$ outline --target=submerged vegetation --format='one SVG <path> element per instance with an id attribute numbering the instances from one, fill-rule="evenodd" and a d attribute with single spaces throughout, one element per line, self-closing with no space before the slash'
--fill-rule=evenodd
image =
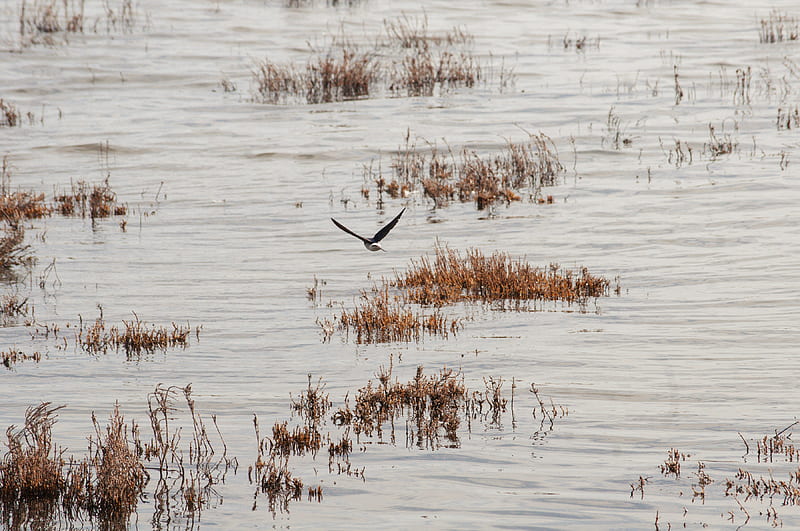
<path id="1" fill-rule="evenodd" d="M 441 307 L 458 303 L 483 303 L 495 309 L 520 311 L 539 310 L 545 302 L 559 301 L 584 310 L 590 300 L 610 295 L 611 283 L 608 279 L 591 274 L 585 267 L 576 271 L 566 270 L 555 264 L 545 268 L 534 267 L 522 260 L 515 260 L 505 253 L 495 253 L 489 257 L 476 249 L 469 249 L 463 256 L 460 252 L 437 245 L 433 258 L 425 257 L 411 264 L 404 273 L 396 273 L 394 280 L 383 280 L 381 285 L 362 291 L 358 303 L 350 310 L 344 308 L 331 319 L 318 320 L 325 341 L 329 340 L 337 328 L 348 336 L 353 334 L 357 343 L 409 342 L 418 341 L 425 335 L 447 336 L 458 332 L 463 324 L 463 319 L 450 317 L 442 312 Z"/>

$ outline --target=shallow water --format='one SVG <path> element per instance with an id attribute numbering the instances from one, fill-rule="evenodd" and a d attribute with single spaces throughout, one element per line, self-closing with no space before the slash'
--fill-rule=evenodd
<path id="1" fill-rule="evenodd" d="M 78 457 L 84 453 L 93 410 L 102 421 L 118 400 L 126 417 L 146 424 L 147 396 L 158 383 L 192 387 L 200 412 L 216 415 L 229 452 L 241 466 L 216 488 L 220 498 L 200 516 L 199 525 L 225 528 L 298 527 L 350 528 L 644 528 L 652 525 L 738 527 L 747 517 L 723 485 L 740 467 L 786 479 L 791 463 L 756 464 L 753 441 L 793 423 L 800 405 L 796 389 L 800 274 L 797 264 L 797 131 L 776 128 L 777 108 L 795 108 L 800 95 L 797 42 L 760 44 L 757 22 L 775 8 L 800 17 L 790 1 L 743 7 L 710 2 L 527 2 L 395 3 L 370 0 L 354 8 L 287 8 L 276 2 L 139 3 L 133 31 L 88 31 L 60 45 L 27 47 L 0 55 L 0 96 L 36 118 L 15 128 L 0 127 L 1 150 L 12 162 L 12 186 L 51 193 L 77 179 L 108 181 L 130 210 L 125 233 L 114 219 L 97 222 L 57 216 L 31 222 L 27 233 L 38 263 L 15 289 L 31 300 L 39 323 L 73 324 L 102 316 L 111 324 L 137 316 L 150 323 L 188 322 L 203 329 L 188 347 L 129 362 L 122 353 L 93 356 L 46 341 L 33 342 L 25 323 L 0 328 L 0 347 L 44 350 L 45 360 L 20 364 L 0 375 L 0 426 L 23 423 L 25 408 L 43 401 L 66 405 L 53 432 L 56 442 Z M 458 448 L 418 449 L 402 443 L 358 445 L 351 458 L 366 479 L 328 473 L 324 456 L 292 460 L 292 473 L 325 490 L 323 502 L 296 501 L 273 517 L 246 477 L 257 454 L 251 416 L 258 415 L 263 435 L 275 421 L 291 419 L 290 400 L 305 388 L 308 374 L 322 378 L 336 408 L 391 361 L 398 379 L 408 381 L 419 364 L 432 373 L 445 366 L 462 369 L 468 387 L 479 390 L 488 375 L 518 382 L 513 423 L 508 412 L 500 428 L 475 423 Z M 332 316 L 329 300 L 351 305 L 361 290 L 433 250 L 437 240 L 455 249 L 502 250 L 537 265 L 583 266 L 621 283 L 621 294 L 600 299 L 584 313 L 557 303 L 540 312 L 494 312 L 474 307 L 447 310 L 470 318 L 458 336 L 409 344 L 358 345 L 338 334 L 324 344 L 316 320 Z M 341 103 L 268 105 L 253 102 L 251 68 L 259 59 L 305 62 L 309 43 L 320 47 L 343 26 L 354 39 L 369 43 L 389 16 L 421 16 L 424 8 L 432 33 L 461 25 L 476 36 L 471 49 L 486 64 L 512 66 L 517 83 L 503 92 L 492 83 L 426 98 L 378 97 Z M 386 168 L 408 129 L 419 138 L 490 153 L 540 130 L 554 140 L 567 171 L 559 185 L 545 189 L 555 204 L 514 203 L 487 213 L 458 202 L 437 210 L 421 196 L 387 201 L 383 211 L 360 195 L 363 165 L 379 159 Z M 371 253 L 330 224 L 331 216 L 366 234 L 405 206 L 409 209 L 385 243 L 388 253 Z M 528 386 L 570 411 L 542 433 Z M 0 3 L 4 49 L 17 49 L 17 2 Z M 711 123 L 738 143 L 734 153 L 713 158 L 704 151 Z M 680 481 L 662 475 L 658 468 L 673 447 L 689 454 Z M 690 494 L 698 459 L 712 478 L 704 503 Z M 750 527 L 767 527 L 768 499 L 746 501 Z M 620 117 L 622 134 L 632 142 L 615 150 L 606 133 L 609 111 Z M 693 162 L 679 166 L 669 161 L 677 139 L 693 147 Z M 800 510 L 772 501 L 785 528 L 800 525 Z M 152 498 L 141 502 L 130 527 L 151 528 Z M 748 98 L 737 97 L 735 70 L 752 67 Z M 315 277 L 325 281 L 319 306 L 305 296 Z M 563 49 L 564 35 L 588 37 L 584 50 Z M 640 475 L 650 477 L 642 497 L 629 495 Z M 684 97 L 676 106 L 673 66 L 677 65 Z M 87 2 L 87 19 L 101 18 L 101 8 Z M 235 82 L 236 92 L 223 93 L 221 79 Z M 57 273 L 39 281 L 54 259 Z M 180 517 L 165 527 L 186 527 Z"/>

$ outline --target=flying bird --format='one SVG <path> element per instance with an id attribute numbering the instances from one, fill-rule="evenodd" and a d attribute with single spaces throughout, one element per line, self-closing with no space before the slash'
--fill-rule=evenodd
<path id="1" fill-rule="evenodd" d="M 361 240 L 366 248 L 371 251 L 386 251 L 381 246 L 379 242 L 386 237 L 389 232 L 394 228 L 405 211 L 404 207 L 399 214 L 393 219 L 378 231 L 375 235 L 370 238 L 366 238 L 352 231 L 337 221 L 333 218 L 330 218 L 336 226 L 343 231 Z"/>

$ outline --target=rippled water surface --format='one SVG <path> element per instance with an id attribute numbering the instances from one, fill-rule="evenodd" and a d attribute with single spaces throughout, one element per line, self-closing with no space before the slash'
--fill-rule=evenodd
<path id="1" fill-rule="evenodd" d="M 781 1 L 734 6 L 724 3 L 671 1 L 481 1 L 417 3 L 367 0 L 354 7 L 287 7 L 276 1 L 137 2 L 132 27 L 107 29 L 101 2 L 86 0 L 86 30 L 54 43 L 19 47 L 19 1 L 0 3 L 0 97 L 31 116 L 16 127 L 0 127 L 0 149 L 11 163 L 11 187 L 51 194 L 77 180 L 108 181 L 128 210 L 124 232 L 117 217 L 96 222 L 56 215 L 24 225 L 36 265 L 2 288 L 28 298 L 34 312 L 0 329 L 0 349 L 41 350 L 44 359 L 19 363 L 0 374 L 0 426 L 22 425 L 26 408 L 44 401 L 63 405 L 52 437 L 72 455 L 84 455 L 93 411 L 103 423 L 116 404 L 147 433 L 147 396 L 157 384 L 191 386 L 197 407 L 208 419 L 215 414 L 230 456 L 238 460 L 194 523 L 178 514 L 154 521 L 153 480 L 129 527 L 308 528 L 563 528 L 734 527 L 800 526 L 800 511 L 781 496 L 759 500 L 724 493 L 740 467 L 787 482 L 797 463 L 758 463 L 755 440 L 792 424 L 798 415 L 798 228 L 800 131 L 778 127 L 776 117 L 800 104 L 800 42 L 759 43 L 760 21 L 777 12 L 800 17 L 796 3 Z M 484 377 L 503 378 L 505 398 L 515 397 L 499 426 L 477 421 L 459 431 L 460 445 L 435 449 L 406 446 L 402 419 L 395 444 L 356 443 L 350 461 L 365 477 L 329 472 L 327 452 L 290 459 L 290 470 L 308 486 L 323 486 L 322 502 L 301 499 L 273 515 L 247 475 L 257 456 L 253 414 L 266 435 L 275 421 L 299 422 L 289 407 L 312 379 L 321 378 L 336 409 L 391 362 L 396 379 L 406 383 L 421 364 L 431 374 L 444 367 L 460 370 L 469 389 L 484 389 Z M 581 267 L 619 282 L 620 293 L 591 302 L 585 311 L 559 303 L 523 313 L 457 305 L 446 312 L 468 318 L 459 334 L 412 343 L 358 345 L 337 331 L 327 344 L 317 323 L 356 303 L 360 291 L 434 250 L 437 241 L 454 249 L 500 250 L 539 266 Z M 468 48 L 484 66 L 484 82 L 427 97 L 398 97 L 383 89 L 368 99 L 322 104 L 257 102 L 252 71 L 263 58 L 300 65 L 342 33 L 366 50 L 383 33 L 385 19 L 426 16 L 431 34 L 459 26 L 475 36 Z M 543 193 L 554 197 L 553 205 L 524 200 L 486 210 L 457 201 L 439 209 L 419 193 L 377 204 L 374 185 L 363 178 L 363 166 L 379 160 L 386 173 L 408 130 L 422 150 L 430 143 L 489 154 L 539 131 L 552 138 L 566 172 Z M 35 327 L 57 323 L 71 342 L 74 327 L 100 315 L 110 326 L 137 316 L 149 323 L 203 326 L 187 347 L 128 360 L 123 352 L 94 355 L 31 335 Z M 408 210 L 377 254 L 332 226 L 330 216 L 369 234 L 405 206 Z M 688 454 L 679 479 L 659 472 L 671 447 Z M 546 402 L 562 408 L 552 426 L 542 420 L 530 383 Z M 709 124 L 734 147 L 731 153 L 712 156 Z M 704 499 L 696 495 L 698 460 L 712 479 Z M 306 296 L 315 278 L 324 283 L 316 303 Z M 500 88 L 498 72 L 511 69 L 515 83 Z M 615 144 L 608 117 L 617 118 L 620 143 Z M 563 42 L 587 37 L 581 50 Z M 750 69 L 745 88 L 736 73 Z M 323 432 L 339 433 L 329 418 Z M 647 477 L 642 493 L 630 487 Z"/>

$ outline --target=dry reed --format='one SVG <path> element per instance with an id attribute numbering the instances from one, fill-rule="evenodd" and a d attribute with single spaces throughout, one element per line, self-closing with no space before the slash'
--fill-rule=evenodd
<path id="1" fill-rule="evenodd" d="M 379 76 L 380 68 L 373 55 L 343 48 L 338 56 L 332 50 L 324 55 L 310 58 L 304 70 L 298 70 L 291 66 L 281 65 L 265 60 L 257 64 L 253 72 L 256 88 L 256 100 L 265 103 L 281 103 L 299 95 L 308 103 L 315 104 L 356 99 L 369 96 Z"/>
<path id="2" fill-rule="evenodd" d="M 413 263 L 405 273 L 396 275 L 393 285 L 405 290 L 407 300 L 418 304 L 440 306 L 457 302 L 472 301 L 498 304 L 504 307 L 507 302 L 513 302 L 512 308 L 523 309 L 526 301 L 563 301 L 569 304 L 585 304 L 592 298 L 609 295 L 610 282 L 605 278 L 593 275 L 585 268 L 575 271 L 565 270 L 553 263 L 547 268 L 534 267 L 524 261 L 512 259 L 508 254 L 498 252 L 488 257 L 476 249 L 469 249 L 463 257 L 458 251 L 437 245 L 433 259 L 424 257 Z"/>
<path id="3" fill-rule="evenodd" d="M 781 12 L 777 10 L 773 10 L 767 18 L 762 18 L 760 22 L 759 39 L 761 43 L 773 43 L 789 41 L 795 41 L 800 39 L 800 23 L 796 17 Z"/>
<path id="4" fill-rule="evenodd" d="M 291 453 L 300 452 L 305 453 L 307 446 L 302 446 L 289 434 L 285 424 L 276 423 L 273 429 L 273 439 L 261 438 L 257 415 L 254 414 L 253 419 L 257 443 L 258 455 L 255 463 L 249 467 L 248 476 L 250 482 L 256 484 L 258 490 L 267 496 L 269 510 L 275 518 L 276 512 L 287 512 L 290 501 L 302 499 L 304 483 L 300 478 L 293 477 L 289 469 L 288 460 Z M 300 439 L 309 435 L 305 430 L 299 429 L 294 432 Z M 314 455 L 320 446 L 316 446 Z M 318 491 L 309 487 L 309 491 Z M 318 486 L 320 497 L 322 490 Z M 253 509 L 257 508 L 255 500 Z"/>
<path id="5" fill-rule="evenodd" d="M 681 470 L 681 462 L 685 461 L 688 456 L 673 448 L 668 451 L 668 456 L 664 463 L 660 467 L 661 473 L 667 476 L 672 476 L 676 479 L 680 478 Z"/>
<path id="6" fill-rule="evenodd" d="M 13 276 L 12 269 L 17 266 L 22 265 L 31 265 L 35 260 L 29 252 L 30 246 L 24 243 L 25 232 L 21 225 L 11 225 L 2 227 L 3 233 L 0 237 L 0 278 L 5 278 Z"/>
<path id="7" fill-rule="evenodd" d="M 0 465 L 0 492 L 2 520 L 10 530 L 30 526 L 47 528 L 63 516 L 69 519 L 97 518 L 104 525 L 120 526 L 125 524 L 135 509 L 148 479 L 148 474 L 128 439 L 128 427 L 116 407 L 104 434 L 93 415 L 97 439 L 90 438 L 90 457 L 81 461 L 64 459 L 64 450 L 52 443 L 52 428 L 57 419 L 56 413 L 65 406 L 51 407 L 50 403 L 44 403 L 27 409 L 24 428 L 18 430 L 12 425 L 7 431 L 9 452 Z"/>
<path id="8" fill-rule="evenodd" d="M 357 343 L 378 343 L 396 341 L 408 342 L 421 340 L 425 335 L 437 335 L 446 337 L 451 333 L 455 333 L 461 326 L 461 319 L 450 319 L 437 309 L 427 313 L 412 308 L 401 294 L 390 294 L 389 285 L 385 283 L 380 287 L 375 286 L 369 291 L 362 291 L 360 302 L 351 310 L 342 308 L 341 314 L 333 317 L 339 329 L 348 335 L 353 332 Z M 324 330 L 332 330 L 333 324 L 328 321 L 318 321 Z"/>
<path id="9" fill-rule="evenodd" d="M 583 312 L 590 300 L 610 295 L 611 285 L 609 279 L 591 274 L 586 267 L 575 270 L 566 270 L 553 263 L 547 268 L 535 267 L 519 259 L 515 260 L 505 253 L 497 252 L 488 257 L 476 249 L 469 249 L 463 256 L 457 251 L 436 245 L 434 258 L 425 257 L 413 262 L 404 273 L 395 273 L 395 278 L 361 292 L 360 299 L 352 309 L 343 308 L 330 319 L 318 319 L 316 323 L 321 327 L 324 341 L 329 341 L 337 327 L 347 337 L 353 334 L 357 343 L 409 342 L 419 341 L 426 336 L 447 337 L 458 332 L 463 325 L 463 319 L 450 317 L 441 311 L 442 306 L 458 303 L 483 303 L 500 310 L 537 310 L 546 301 L 558 301 L 577 306 Z"/>
<path id="10" fill-rule="evenodd" d="M 21 351 L 14 348 L 9 348 L 8 350 L 0 352 L 0 359 L 2 360 L 2 364 L 5 368 L 10 370 L 17 363 L 28 361 L 33 361 L 37 363 L 41 360 L 41 353 L 37 351 L 30 354 Z"/>
<path id="11" fill-rule="evenodd" d="M 432 143 L 427 153 L 420 150 L 408 130 L 403 147 L 394 156 L 391 164 L 392 178 L 385 177 L 371 165 L 365 167 L 364 180 L 372 180 L 376 185 L 378 201 L 382 203 L 384 190 L 392 198 L 405 197 L 409 191 L 422 189 L 423 195 L 433 201 L 435 207 L 444 207 L 451 201 L 457 199 L 461 202 L 474 202 L 479 211 L 497 204 L 519 201 L 526 190 L 530 198 L 540 198 L 542 187 L 555 185 L 566 170 L 559 160 L 557 149 L 552 140 L 544 134 L 531 134 L 526 142 L 516 143 L 508 141 L 503 151 L 484 158 L 475 151 L 464 148 L 457 154 L 451 149 L 441 150 Z"/>
<path id="12" fill-rule="evenodd" d="M 418 17 L 413 17 L 405 14 L 398 17 L 384 20 L 384 28 L 389 46 L 397 46 L 403 49 L 420 49 L 427 50 L 435 46 L 462 46 L 470 44 L 474 41 L 474 36 L 461 27 L 455 27 L 443 34 L 433 34 L 428 32 L 428 16 Z"/>
<path id="13" fill-rule="evenodd" d="M 21 124 L 20 114 L 17 108 L 12 104 L 0 98 L 0 127 L 14 127 Z"/>
<path id="14" fill-rule="evenodd" d="M 8 529 L 49 528 L 61 521 L 89 521 L 102 528 L 117 529 L 126 528 L 150 479 L 145 462 L 156 460 L 159 476 L 154 497 L 155 505 L 154 526 L 158 527 L 179 517 L 194 520 L 215 493 L 214 486 L 222 481 L 230 465 L 235 467 L 235 460 L 228 460 L 226 447 L 213 416 L 213 422 L 223 447 L 222 457 L 217 456 L 202 417 L 196 410 L 190 387 L 165 387 L 159 384 L 148 398 L 153 439 L 143 444 L 136 422 L 126 423 L 117 404 L 104 430 L 93 413 L 94 435 L 89 437 L 89 456 L 79 461 L 64 458 L 64 450 L 52 443 L 52 427 L 61 408 L 45 403 L 27 409 L 25 426 L 19 430 L 12 426 L 7 429 L 9 451 L 0 463 L 0 520 Z M 189 418 L 182 417 L 178 401 L 179 394 L 183 396 L 189 413 Z M 187 423 L 191 423 L 191 439 L 182 438 Z"/>
<path id="15" fill-rule="evenodd" d="M 101 315 L 93 324 L 84 326 L 82 319 L 76 334 L 77 344 L 85 351 L 92 354 L 106 353 L 110 349 L 123 350 L 129 359 L 144 354 L 151 354 L 158 350 L 164 351 L 168 348 L 180 347 L 185 348 L 189 345 L 189 336 L 192 330 L 188 324 L 185 326 L 172 323 L 171 328 L 146 324 L 134 313 L 134 319 L 130 321 L 123 321 L 124 330 L 114 325 L 106 330 L 106 324 Z M 199 326 L 195 331 L 199 336 Z"/>
<path id="16" fill-rule="evenodd" d="M 227 458 L 227 447 L 217 424 L 216 417 L 212 415 L 211 419 L 217 435 L 216 440 L 223 448 L 220 456 L 208 429 L 192 398 L 191 384 L 184 387 L 158 385 L 148 396 L 149 419 L 153 437 L 148 443 L 140 444 L 139 451 L 147 461 L 157 460 L 159 476 L 155 489 L 154 499 L 155 503 L 154 527 L 167 524 L 177 517 L 186 518 L 193 522 L 198 519 L 203 509 L 211 504 L 212 500 L 221 501 L 221 497 L 216 490 L 216 486 L 224 481 L 228 470 L 238 466 L 237 460 Z M 184 440 L 184 430 L 190 430 L 191 438 Z M 185 410 L 180 407 L 181 401 L 185 403 Z"/>
<path id="17" fill-rule="evenodd" d="M 93 219 L 110 217 L 112 215 L 119 216 L 127 214 L 127 207 L 117 201 L 116 193 L 111 188 L 107 179 L 101 183 L 92 185 L 82 180 L 71 184 L 70 192 L 56 194 L 54 198 L 55 210 L 65 216 L 72 216 L 89 217 Z"/>

